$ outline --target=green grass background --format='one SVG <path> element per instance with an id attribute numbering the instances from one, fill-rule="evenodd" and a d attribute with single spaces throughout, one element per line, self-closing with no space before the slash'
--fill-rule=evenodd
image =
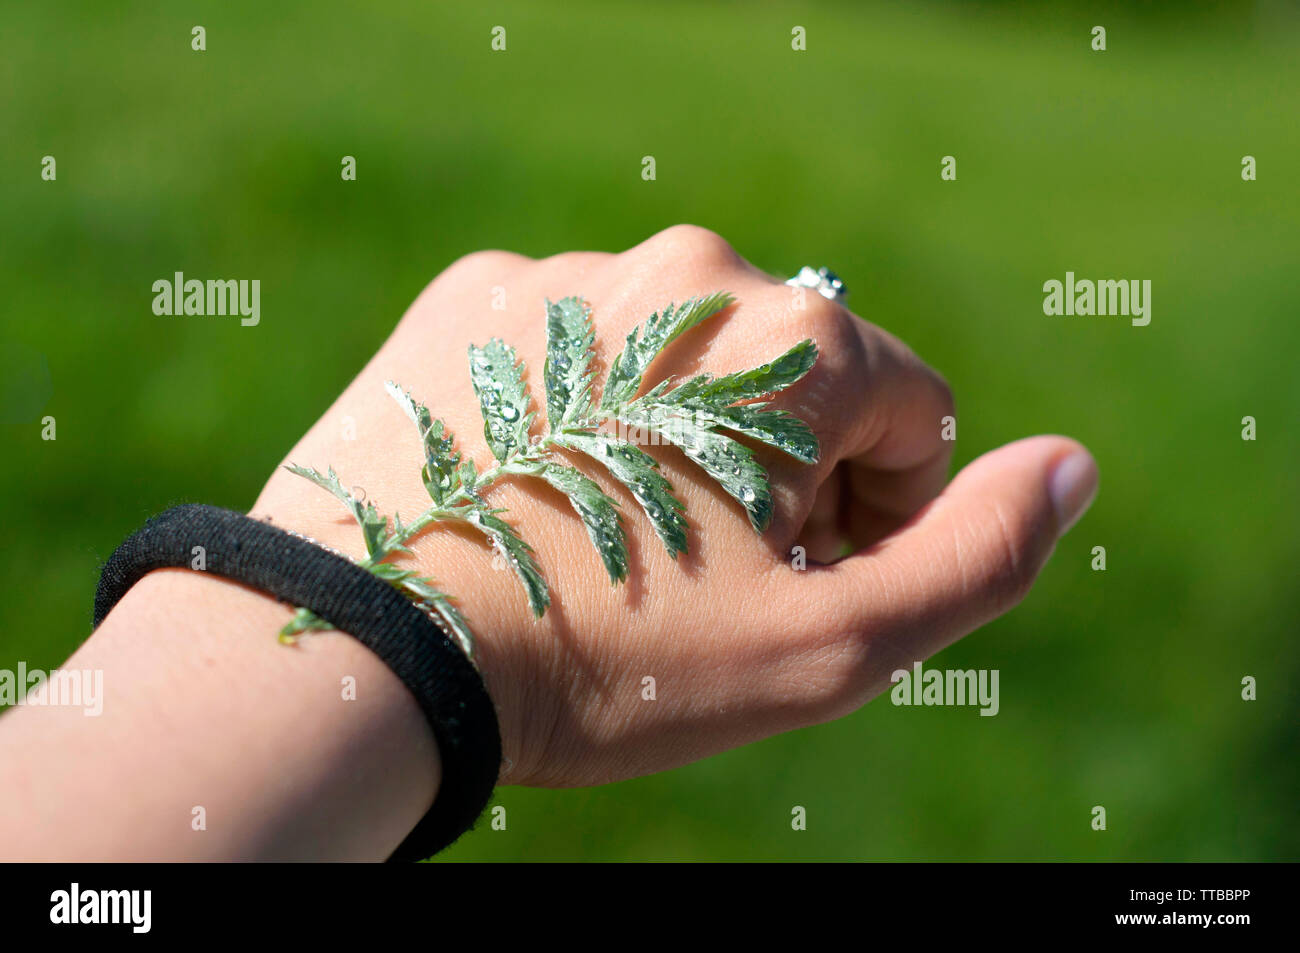
<path id="1" fill-rule="evenodd" d="M 509 829 L 475 831 L 443 856 L 452 859 L 1297 859 L 1297 704 L 1299 698 L 1297 282 L 1300 250 L 1300 26 L 1295 4 L 1084 5 L 797 3 L 223 3 L 6 3 L 0 21 L 0 273 L 4 320 L 0 667 L 57 665 L 86 636 L 97 565 L 146 516 L 183 499 L 247 508 L 274 465 L 374 351 L 420 288 L 459 254 L 490 246 L 538 256 L 573 248 L 620 250 L 677 221 L 709 226 L 770 272 L 826 262 L 846 277 L 857 312 L 898 334 L 948 377 L 959 399 L 958 464 L 1008 440 L 1046 430 L 1081 438 L 1099 458 L 1103 491 L 1020 608 L 937 657 L 934 666 L 1001 669 L 1001 713 L 892 707 L 886 698 L 839 722 L 783 736 L 658 776 L 582 791 L 498 790 Z M 150 283 L 174 273 L 261 278 L 263 323 L 154 317 Z M 1153 322 L 1043 316 L 1041 284 L 1065 274 L 1153 280 Z M 357 156 L 358 181 L 340 181 L 340 156 Z M 958 157 L 958 181 L 940 182 L 941 156 Z M 491 53 L 489 30 L 505 24 L 509 51 Z M 1108 27 L 1108 51 L 1090 51 L 1092 25 Z M 41 415 L 57 417 L 58 441 L 40 440 Z M 1240 180 L 1244 154 L 1258 157 L 1259 181 Z M 1108 571 L 1089 570 L 1092 546 L 1108 548 Z M 808 52 L 790 51 L 793 25 L 807 27 Z M 190 51 L 192 25 L 206 26 L 208 51 Z M 1092 805 L 1107 807 L 1108 831 L 1090 830 Z M 1258 678 L 1259 700 L 1240 700 L 1242 676 Z M 791 831 L 791 806 L 807 807 L 808 830 Z M 39 178 L 44 154 L 58 159 L 57 182 Z M 1240 419 L 1257 417 L 1259 440 L 1243 442 Z M 645 154 L 656 156 L 658 181 L 640 179 Z"/>

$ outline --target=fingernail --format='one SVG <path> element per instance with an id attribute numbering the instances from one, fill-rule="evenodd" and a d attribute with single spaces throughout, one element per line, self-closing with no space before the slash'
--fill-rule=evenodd
<path id="1" fill-rule="evenodd" d="M 1057 463 L 1049 478 L 1048 489 L 1056 513 L 1058 526 L 1058 537 L 1064 535 L 1086 511 L 1096 495 L 1098 483 L 1098 471 L 1095 461 L 1089 453 L 1081 450 L 1067 456 Z"/>

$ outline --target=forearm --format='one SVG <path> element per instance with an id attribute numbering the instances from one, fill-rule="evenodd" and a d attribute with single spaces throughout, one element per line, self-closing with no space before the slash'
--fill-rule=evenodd
<path id="1" fill-rule="evenodd" d="M 410 693 L 379 659 L 349 636 L 330 631 L 284 647 L 274 636 L 291 611 L 269 597 L 217 577 L 184 570 L 152 572 L 129 592 L 90 639 L 61 668 L 102 672 L 102 714 L 87 716 L 81 707 L 23 706 L 0 718 L 0 786 L 8 801 L 0 823 L 0 858 L 51 860 L 384 860 L 432 804 L 439 780 L 439 758 L 431 729 Z"/>

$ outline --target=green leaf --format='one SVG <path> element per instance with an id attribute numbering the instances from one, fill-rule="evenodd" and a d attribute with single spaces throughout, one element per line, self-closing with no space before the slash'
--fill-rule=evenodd
<path id="1" fill-rule="evenodd" d="M 390 563 L 380 563 L 367 568 L 373 575 L 397 585 L 406 578 L 416 574 L 413 570 L 405 569 L 400 566 Z"/>
<path id="2" fill-rule="evenodd" d="M 472 384 L 480 402 L 486 439 L 495 457 L 503 463 L 510 457 L 528 448 L 528 431 L 534 416 L 529 410 L 531 399 L 523 379 L 523 365 L 518 361 L 514 350 L 495 337 L 483 349 L 470 345 L 469 353 Z"/>
<path id="3" fill-rule="evenodd" d="M 670 305 L 661 312 L 655 313 L 640 326 L 629 333 L 624 350 L 614 359 L 602 393 L 601 406 L 604 410 L 613 410 L 631 401 L 639 387 L 645 371 L 656 356 L 677 337 L 729 306 L 735 300 L 728 292 L 717 292 L 710 295 L 689 299 L 679 306 Z"/>
<path id="4" fill-rule="evenodd" d="M 353 496 L 341 483 L 333 468 L 329 468 L 326 475 L 314 469 L 288 464 L 285 468 L 325 489 L 343 502 L 361 527 L 368 554 L 376 559 L 380 559 L 390 551 L 390 540 L 386 518 L 380 515 L 372 504 L 364 504 Z"/>
<path id="5" fill-rule="evenodd" d="M 284 469 L 308 480 L 325 489 L 343 502 L 353 514 L 360 524 L 363 518 L 363 506 L 347 489 L 342 486 L 337 474 L 331 466 L 326 474 L 322 474 L 313 468 L 303 467 L 293 464 L 287 464 Z"/>
<path id="6" fill-rule="evenodd" d="M 779 449 L 804 463 L 817 463 L 821 449 L 817 437 L 801 419 L 783 411 L 762 409 L 764 404 L 750 404 L 710 411 L 693 409 L 692 413 L 697 421 L 710 425 L 710 429 L 723 428 L 732 430 Z"/>
<path id="7" fill-rule="evenodd" d="M 465 619 L 447 595 L 436 589 L 429 580 L 421 578 L 413 574 L 401 580 L 401 586 L 422 603 L 434 614 L 445 632 L 458 643 L 472 661 L 474 656 L 474 637 Z"/>
<path id="8" fill-rule="evenodd" d="M 457 472 L 457 478 L 460 488 L 473 497 L 477 495 L 477 489 L 478 475 L 476 466 L 472 460 L 465 460 L 460 466 Z"/>
<path id="9" fill-rule="evenodd" d="M 570 296 L 553 303 L 547 300 L 547 356 L 544 371 L 547 400 L 547 414 L 550 431 L 556 431 L 573 422 L 585 420 L 591 413 L 591 365 L 594 336 L 591 325 L 590 308 L 582 299 Z"/>
<path id="10" fill-rule="evenodd" d="M 719 407 L 776 393 L 787 388 L 807 374 L 818 358 L 818 348 L 809 338 L 797 344 L 772 361 L 756 368 L 716 378 L 704 374 L 690 379 L 663 395 L 663 402 L 680 405 Z"/>
<path id="11" fill-rule="evenodd" d="M 626 580 L 628 572 L 628 553 L 617 507 L 618 503 L 606 495 L 596 483 L 574 468 L 555 463 L 547 463 L 539 474 L 548 483 L 565 494 L 585 525 L 587 532 L 601 559 L 612 582 L 617 583 Z"/>
<path id="12" fill-rule="evenodd" d="M 385 381 L 385 389 L 402 408 L 416 425 L 423 445 L 425 460 L 422 477 L 427 490 L 435 503 L 441 504 L 458 489 L 457 469 L 462 456 L 453 450 L 454 440 L 441 419 L 433 419 L 426 406 L 417 402 L 394 381 Z"/>
<path id="13" fill-rule="evenodd" d="M 647 429 L 681 448 L 688 458 L 698 465 L 743 507 L 754 531 L 761 532 L 770 524 L 773 508 L 766 472 L 756 461 L 751 450 L 733 439 L 718 433 L 697 419 L 645 409 L 638 413 L 630 413 L 620 417 L 627 425 Z"/>
<path id="14" fill-rule="evenodd" d="M 387 518 L 379 514 L 373 505 L 367 503 L 365 507 L 361 526 L 368 554 L 376 560 L 382 559 L 389 551 L 389 536 Z"/>
<path id="15" fill-rule="evenodd" d="M 686 522 L 681 513 L 685 506 L 672 494 L 672 486 L 658 471 L 655 459 L 639 449 L 608 434 L 596 432 L 587 433 L 568 431 L 557 439 L 563 445 L 586 454 L 606 467 L 612 476 L 628 488 L 650 520 L 670 556 L 675 559 L 679 553 L 687 551 Z"/>
<path id="16" fill-rule="evenodd" d="M 464 618 L 452 603 L 449 596 L 437 589 L 429 579 L 421 577 L 417 572 L 389 563 L 382 563 L 369 567 L 369 571 L 415 599 L 417 603 L 449 636 L 459 643 L 469 657 L 473 657 L 473 636 Z"/>
<path id="17" fill-rule="evenodd" d="M 687 527 L 682 504 L 652 458 L 632 442 L 594 428 L 612 418 L 677 445 L 743 506 L 752 525 L 760 532 L 771 522 L 772 502 L 767 477 L 748 448 L 720 431 L 730 431 L 777 447 L 807 463 L 817 460 L 818 444 L 810 429 L 793 414 L 770 409 L 763 398 L 790 386 L 808 372 L 818 357 L 813 341 L 803 341 L 766 365 L 717 378 L 702 374 L 684 382 L 660 381 L 634 402 L 649 365 L 673 340 L 732 303 L 731 295 L 718 292 L 663 309 L 630 333 L 624 351 L 614 360 L 596 412 L 592 390 L 593 332 L 589 306 L 577 296 L 547 303 L 547 354 L 544 371 L 549 438 L 534 445 L 529 442 L 532 402 L 516 352 L 498 339 L 469 350 L 471 378 L 484 417 L 484 434 L 500 466 L 480 475 L 473 461 L 463 459 L 445 425 L 395 383 L 386 381 L 386 389 L 417 427 L 424 450 L 423 479 L 434 504 L 407 527 L 395 513 L 391 531 L 386 518 L 345 489 L 332 467 L 326 474 L 291 464 L 287 469 L 319 485 L 342 501 L 359 523 L 370 557 L 360 565 L 414 599 L 469 655 L 473 650 L 472 632 L 450 598 L 417 572 L 383 560 L 406 549 L 403 542 L 416 526 L 449 519 L 468 522 L 484 534 L 518 577 L 534 614 L 541 617 L 551 600 L 532 549 L 484 498 L 484 492 L 501 474 L 537 475 L 568 496 L 613 583 L 625 581 L 629 573 L 626 539 L 617 503 L 586 475 L 547 456 L 548 446 L 567 447 L 596 459 L 635 496 L 672 558 L 687 550 Z M 334 626 L 308 609 L 299 609 L 282 631 L 282 638 Z"/>
<path id="18" fill-rule="evenodd" d="M 802 420 L 784 411 L 765 409 L 766 403 L 752 403 L 733 407 L 727 405 L 781 391 L 802 378 L 815 363 L 818 353 L 815 343 L 805 339 L 774 360 L 760 367 L 714 379 L 707 375 L 697 376 L 662 394 L 653 390 L 627 409 L 634 415 L 641 410 L 654 414 L 690 417 L 712 429 L 727 428 L 775 447 L 806 463 L 816 463 L 820 453 L 817 438 Z"/>
<path id="19" fill-rule="evenodd" d="M 466 512 L 464 518 L 483 532 L 507 562 L 518 577 L 525 590 L 531 610 L 538 617 L 542 616 L 550 602 L 548 588 L 533 557 L 533 550 L 518 534 L 512 526 L 484 507 L 471 507 Z"/>
<path id="20" fill-rule="evenodd" d="M 280 641 L 290 643 L 296 641 L 296 636 L 304 632 L 330 630 L 335 629 L 333 625 L 310 610 L 305 608 L 298 608 L 292 618 L 279 632 Z"/>

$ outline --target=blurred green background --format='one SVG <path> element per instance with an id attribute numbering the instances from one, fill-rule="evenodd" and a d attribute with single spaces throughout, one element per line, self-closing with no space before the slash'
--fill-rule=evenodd
<path id="1" fill-rule="evenodd" d="M 0 18 L 0 285 L 4 298 L 4 547 L 0 565 L 0 667 L 55 667 L 86 637 L 98 564 L 151 513 L 186 499 L 247 508 L 274 465 L 370 356 L 423 285 L 460 254 L 491 246 L 538 256 L 574 248 L 620 250 L 677 221 L 710 226 L 769 272 L 825 262 L 845 276 L 857 312 L 898 334 L 947 376 L 959 399 L 958 464 L 1004 442 L 1039 431 L 1072 434 L 1093 448 L 1103 473 L 1099 502 L 1066 538 L 1025 604 L 930 663 L 1001 670 L 1001 714 L 982 719 L 973 708 L 894 708 L 885 697 L 843 721 L 779 737 L 663 775 L 581 791 L 498 790 L 509 830 L 467 835 L 446 859 L 1298 859 L 1299 487 L 1296 282 L 1300 274 L 1300 19 L 1295 4 L 1172 5 L 613 3 L 222 3 L 6 4 Z M 151 283 L 174 272 L 262 279 L 262 324 L 153 316 Z M 1082 277 L 1150 278 L 1153 322 L 1043 316 L 1041 284 L 1070 270 Z M 341 156 L 357 156 L 358 181 L 340 181 Z M 1241 156 L 1257 157 L 1259 181 L 1241 181 Z M 1108 28 L 1107 52 L 1090 50 L 1092 25 Z M 940 181 L 942 156 L 957 157 L 958 181 Z M 490 29 L 507 27 L 507 52 L 490 51 Z M 1107 807 L 1108 831 L 1090 830 L 1092 806 Z M 791 831 L 791 806 L 807 807 L 808 830 Z M 1242 676 L 1258 678 L 1258 701 L 1240 699 Z M 207 28 L 207 52 L 190 51 L 193 25 Z M 43 414 L 57 417 L 57 441 L 40 440 Z M 657 157 L 657 181 L 641 180 L 641 156 Z M 807 52 L 791 51 L 792 26 L 807 28 Z M 1242 416 L 1258 419 L 1258 440 L 1241 440 Z M 1089 569 L 1095 545 L 1107 547 L 1107 571 Z M 45 154 L 57 158 L 57 181 L 39 178 Z"/>

